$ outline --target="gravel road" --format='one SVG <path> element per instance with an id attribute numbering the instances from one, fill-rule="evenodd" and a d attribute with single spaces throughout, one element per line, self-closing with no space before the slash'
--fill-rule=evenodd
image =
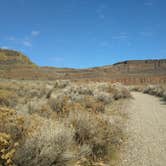
<path id="1" fill-rule="evenodd" d="M 132 99 L 129 109 L 129 119 L 126 127 L 126 131 L 128 136 L 128 138 L 124 144 L 124 146 L 122 149 L 121 155 L 120 166 L 166 166 L 166 103 L 164 104 L 159 98 L 145 94 L 134 92 L 132 94 L 134 99 Z"/>

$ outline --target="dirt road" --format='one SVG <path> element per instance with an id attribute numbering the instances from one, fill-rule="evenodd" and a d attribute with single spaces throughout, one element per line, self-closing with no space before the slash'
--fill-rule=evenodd
<path id="1" fill-rule="evenodd" d="M 132 94 L 134 98 L 131 102 L 131 104 L 129 110 L 129 119 L 127 124 L 126 131 L 128 135 L 128 138 L 122 150 L 120 166 L 166 166 L 166 104 L 163 103 L 159 98 L 145 94 L 134 92 Z"/>

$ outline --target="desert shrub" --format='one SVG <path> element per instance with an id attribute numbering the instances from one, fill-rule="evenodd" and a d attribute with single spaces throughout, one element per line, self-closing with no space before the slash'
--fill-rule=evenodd
<path id="1" fill-rule="evenodd" d="M 118 83 L 111 85 L 108 91 L 111 95 L 112 93 L 113 98 L 116 100 L 123 98 L 127 98 L 131 97 L 129 90 L 124 86 Z"/>
<path id="2" fill-rule="evenodd" d="M 111 94 L 112 94 L 112 98 L 115 100 L 121 99 L 122 97 L 122 93 L 116 88 L 117 89 L 113 88 L 112 87 L 110 95 Z"/>
<path id="3" fill-rule="evenodd" d="M 61 96 L 51 97 L 48 101 L 48 103 L 53 111 L 58 112 L 66 112 L 68 109 L 69 101 L 70 103 L 68 96 L 67 96 L 59 95 Z"/>
<path id="4" fill-rule="evenodd" d="M 94 96 L 98 96 L 99 100 L 101 99 L 101 100 L 105 101 L 106 104 L 110 103 L 113 99 L 117 100 L 121 98 L 126 98 L 130 97 L 130 92 L 128 88 L 123 85 L 119 83 L 109 84 L 111 83 L 98 83 L 93 87 L 95 87 L 93 92 Z"/>
<path id="5" fill-rule="evenodd" d="M 151 95 L 155 94 L 154 91 L 156 87 L 153 85 L 150 85 L 146 86 L 143 90 L 143 92 L 149 94 L 153 94 Z"/>
<path id="6" fill-rule="evenodd" d="M 29 90 L 28 94 L 27 94 L 27 97 L 32 98 L 32 97 L 38 97 L 39 99 L 41 97 L 44 95 L 44 89 L 41 88 L 41 89 L 31 89 L 31 90 Z M 28 96 L 29 95 L 29 96 Z"/>
<path id="7" fill-rule="evenodd" d="M 129 90 L 131 91 L 140 92 L 142 91 L 142 87 L 140 86 L 129 86 Z"/>
<path id="8" fill-rule="evenodd" d="M 87 86 L 82 85 L 82 86 L 77 87 L 76 92 L 77 90 L 78 94 L 83 95 L 93 95 L 93 91 L 92 86 L 91 88 L 88 84 Z"/>
<path id="9" fill-rule="evenodd" d="M 70 94 L 67 96 L 62 94 L 60 95 L 55 97 L 51 97 L 48 101 L 49 105 L 53 111 L 54 111 L 61 114 L 65 113 L 69 113 L 69 112 L 77 109 L 81 109 L 85 108 L 84 110 L 96 112 L 104 112 L 105 108 L 105 103 L 96 99 L 92 96 L 84 95 L 75 95 L 72 97 L 71 98 Z"/>
<path id="10" fill-rule="evenodd" d="M 156 85 L 149 85 L 147 86 L 143 89 L 143 93 L 145 93 L 153 95 L 160 97 L 163 97 L 164 93 L 164 88 L 162 86 Z"/>
<path id="11" fill-rule="evenodd" d="M 24 119 L 20 116 L 18 116 L 14 110 L 6 108 L 0 107 L 0 163 L 6 165 L 10 165 L 14 164 L 13 161 L 14 155 L 16 151 L 16 148 L 19 144 L 19 142 L 23 135 L 23 127 Z"/>
<path id="12" fill-rule="evenodd" d="M 166 101 L 166 87 L 163 85 L 148 85 L 144 86 L 141 86 L 140 91 L 141 92 L 152 95 L 159 97 L 162 97 L 164 101 L 165 99 Z"/>
<path id="13" fill-rule="evenodd" d="M 71 161 L 75 158 L 71 150 L 70 152 L 70 148 L 73 144 L 73 131 L 72 129 L 67 127 L 62 123 L 57 122 L 49 120 L 43 118 L 39 120 L 41 121 L 42 119 L 42 125 L 29 136 L 27 136 L 25 140 L 17 151 L 15 157 L 15 163 L 19 165 L 29 166 L 30 165 L 34 166 L 39 165 L 37 166 L 53 165 L 57 165 L 61 166 L 65 165 L 68 161 Z"/>
<path id="14" fill-rule="evenodd" d="M 130 91 L 125 87 L 121 87 L 121 92 L 122 96 L 121 94 L 122 98 L 130 98 L 131 96 Z"/>
<path id="15" fill-rule="evenodd" d="M 103 83 L 105 82 L 101 83 L 97 83 L 95 86 L 95 89 L 98 89 L 99 91 L 106 92 L 109 90 L 110 86 L 110 84 L 108 83 Z"/>
<path id="16" fill-rule="evenodd" d="M 34 99 L 29 101 L 28 104 L 28 112 L 31 114 L 37 112 L 37 111 L 42 109 L 43 106 L 47 104 L 47 100 L 45 99 L 40 99 L 34 98 Z"/>
<path id="17" fill-rule="evenodd" d="M 10 80 L 12 81 L 1 81 L 0 84 L 0 89 L 11 91 L 12 90 L 13 91 L 17 91 L 19 87 L 19 84 L 17 82 Z"/>
<path id="18" fill-rule="evenodd" d="M 68 80 L 57 80 L 54 84 L 54 88 L 61 89 L 62 89 L 68 86 L 69 84 L 70 86 L 70 81 Z"/>
<path id="19" fill-rule="evenodd" d="M 50 165 L 57 165 L 61 166 L 66 165 L 72 165 L 77 160 L 83 160 L 84 158 L 88 159 L 88 164 L 90 160 L 95 160 L 109 156 L 110 150 L 120 137 L 120 130 L 116 127 L 114 123 L 110 123 L 106 113 L 106 108 L 107 104 L 112 103 L 116 99 L 125 98 L 129 96 L 128 90 L 121 85 L 113 85 L 106 83 L 73 83 L 66 81 L 40 82 L 24 81 L 18 82 L 16 81 L 11 83 L 11 89 L 7 86 L 0 89 L 2 90 L 16 92 L 17 100 L 18 104 L 14 107 L 17 111 L 5 108 L 0 108 L 0 133 L 4 133 L 8 135 L 4 139 L 10 138 L 10 147 L 14 147 L 15 143 L 20 145 L 12 152 L 11 161 L 17 165 L 37 165 L 41 166 Z M 12 97 L 10 102 L 14 101 Z M 8 157 L 6 161 L 2 161 L 7 163 Z M 4 153 L 7 154 L 10 150 Z"/>
<path id="20" fill-rule="evenodd" d="M 148 86 L 143 89 L 143 93 L 150 93 L 151 88 L 152 87 Z"/>
<path id="21" fill-rule="evenodd" d="M 96 97 L 97 101 L 102 102 L 105 104 L 108 104 L 112 102 L 112 97 L 109 93 L 105 92 L 102 92 L 97 90 L 95 91 L 94 92 L 94 97 L 95 99 Z"/>
<path id="22" fill-rule="evenodd" d="M 63 95 L 65 96 L 61 95 L 56 97 L 51 97 L 48 101 L 49 108 L 50 107 L 53 111 L 53 112 L 57 113 L 57 116 L 60 117 L 67 117 L 69 115 L 70 111 L 78 110 L 82 110 L 86 111 L 85 110 L 84 108 L 86 107 L 88 111 L 88 108 L 86 106 L 86 102 L 84 100 L 78 101 L 80 102 L 74 101 L 73 101 L 68 97 L 70 96 Z M 91 103 L 91 106 L 93 107 L 94 109 L 95 105 L 92 105 L 93 104 L 95 103 Z M 88 102 L 90 102 L 89 99 Z M 100 109 L 99 107 L 98 109 Z M 97 112 L 97 109 L 96 110 Z"/>
<path id="23" fill-rule="evenodd" d="M 65 94 L 69 96 L 74 99 L 75 97 L 73 96 L 79 96 L 77 97 L 81 96 L 85 96 L 86 95 L 91 96 L 93 95 L 94 87 L 90 84 L 84 85 L 86 84 L 71 84 L 71 85 L 64 89 L 63 93 L 64 91 L 64 95 Z"/>
<path id="24" fill-rule="evenodd" d="M 162 97 L 163 95 L 164 89 L 163 88 L 159 86 L 160 87 L 155 88 L 153 92 L 153 95 L 155 95 L 159 97 Z"/>
<path id="25" fill-rule="evenodd" d="M 14 155 L 16 151 L 17 146 L 19 145 L 18 143 L 13 141 L 13 140 L 9 134 L 3 133 L 0 132 L 0 165 L 12 166 L 14 164 L 13 161 Z"/>
<path id="26" fill-rule="evenodd" d="M 111 133 L 112 135 L 111 127 L 100 117 L 95 114 L 85 111 L 80 111 L 76 110 L 78 111 L 71 111 L 67 120 L 73 127 L 75 130 L 75 135 L 74 137 L 76 142 L 81 145 L 85 144 L 89 146 L 91 149 L 91 153 L 90 155 L 94 158 L 102 157 L 108 154 L 110 139 L 111 141 Z"/>
<path id="27" fill-rule="evenodd" d="M 32 115 L 35 114 L 39 115 L 40 116 L 46 118 L 56 118 L 56 114 L 55 113 L 51 108 L 47 101 L 48 100 L 43 99 L 39 100 L 36 100 L 29 102 L 27 106 L 26 105 L 27 109 L 25 112 L 27 112 L 27 113 Z"/>
<path id="28" fill-rule="evenodd" d="M 24 118 L 20 116 L 17 115 L 16 111 L 11 109 L 0 107 L 0 132 L 3 132 L 8 134 L 11 135 L 13 140 L 17 140 L 21 137 L 23 128 Z"/>
<path id="29" fill-rule="evenodd" d="M 95 112 L 104 112 L 105 106 L 113 101 L 114 99 L 117 100 L 121 98 L 125 98 L 130 97 L 130 93 L 129 90 L 121 85 L 112 86 L 111 84 L 103 83 L 97 83 L 95 84 L 89 84 L 85 86 L 84 84 L 80 84 L 78 85 L 72 84 L 69 86 L 68 86 L 61 91 L 56 92 L 52 92 L 52 93 L 49 97 L 48 103 L 52 109 L 53 110 L 57 112 L 66 112 L 63 110 L 68 110 L 69 112 L 70 105 L 74 103 L 81 103 L 82 106 L 89 110 L 91 110 Z"/>
<path id="30" fill-rule="evenodd" d="M 71 100 L 73 102 L 80 102 L 84 99 L 85 95 L 81 95 L 77 93 L 75 94 L 69 94 L 68 96 Z"/>
<path id="31" fill-rule="evenodd" d="M 86 110 L 93 112 L 104 112 L 105 110 L 105 105 L 102 101 L 98 101 L 98 100 L 91 96 L 84 96 L 84 97 L 80 102 L 80 103 L 84 108 Z"/>
<path id="32" fill-rule="evenodd" d="M 50 98 L 52 93 L 54 89 L 54 86 L 49 84 L 46 84 L 45 89 L 46 98 L 49 99 Z"/>
<path id="33" fill-rule="evenodd" d="M 53 112 L 48 104 L 43 105 L 40 109 L 39 109 L 34 112 L 36 114 L 37 114 L 42 117 L 46 118 L 55 119 L 57 118 L 57 114 L 54 113 L 56 112 Z"/>
<path id="34" fill-rule="evenodd" d="M 13 91 L 2 89 L 0 89 L 0 105 L 5 106 L 14 106 L 16 103 L 16 95 Z"/>

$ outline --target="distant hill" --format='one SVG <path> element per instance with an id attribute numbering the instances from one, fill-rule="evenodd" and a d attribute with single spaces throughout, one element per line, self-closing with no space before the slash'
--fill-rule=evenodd
<path id="1" fill-rule="evenodd" d="M 34 65 L 34 63 L 32 63 L 28 57 L 19 52 L 12 50 L 0 49 L 0 64 L 3 65 L 15 65 L 17 64 L 22 65 L 20 64 L 25 65 Z"/>
<path id="2" fill-rule="evenodd" d="M 28 57 L 17 51 L 0 49 L 0 78 L 17 79 L 45 80 L 68 79 L 78 81 L 109 81 L 114 82 L 118 81 L 127 84 L 135 84 L 158 83 L 166 83 L 166 59 L 146 60 L 133 60 L 129 61 L 119 62 L 115 64 L 107 66 L 98 67 L 83 69 L 62 68 L 50 67 L 40 67 L 34 64 Z"/>

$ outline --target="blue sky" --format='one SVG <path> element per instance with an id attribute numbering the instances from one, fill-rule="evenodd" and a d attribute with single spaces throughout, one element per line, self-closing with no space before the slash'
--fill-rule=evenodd
<path id="1" fill-rule="evenodd" d="M 18 50 L 29 56 L 33 61 L 39 65 L 46 66 L 67 67 L 82 68 L 106 65 L 125 60 L 132 59 L 153 59 L 166 58 L 166 0 L 0 0 L 0 47 Z"/>

